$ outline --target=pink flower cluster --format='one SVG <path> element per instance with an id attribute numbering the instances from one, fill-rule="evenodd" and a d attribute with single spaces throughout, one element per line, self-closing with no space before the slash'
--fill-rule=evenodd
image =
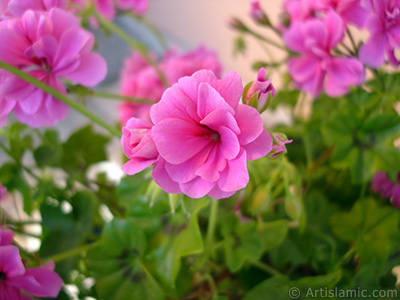
<path id="1" fill-rule="evenodd" d="M 152 66 L 137 52 L 133 52 L 131 56 L 126 59 L 121 75 L 121 95 L 147 99 L 156 102 L 160 100 L 162 95 L 167 87 L 164 86 L 156 69 Z M 207 50 L 205 47 L 201 46 L 180 56 L 175 50 L 168 51 L 163 57 L 159 64 L 160 71 L 164 73 L 169 85 L 176 83 L 178 79 L 184 76 L 189 76 L 198 70 L 205 69 L 213 71 L 220 78 L 222 71 L 222 66 L 219 61 L 215 52 Z M 121 122 L 124 126 L 130 118 L 134 117 L 150 121 L 150 105 L 127 102 L 123 102 L 119 108 Z"/>
<path id="2" fill-rule="evenodd" d="M 121 141 L 125 155 L 130 159 L 122 168 L 124 172 L 131 175 L 141 171 L 154 163 L 152 176 L 155 181 L 164 190 L 169 193 L 183 193 L 193 198 L 198 198 L 208 195 L 216 199 L 228 197 L 246 186 L 249 180 L 246 161 L 260 158 L 268 154 L 272 148 L 272 138 L 263 127 L 263 123 L 257 110 L 247 105 L 239 104 L 243 89 L 240 76 L 234 72 L 230 72 L 222 79 L 218 79 L 212 71 L 202 70 L 190 76 L 180 78 L 171 88 L 167 89 L 158 103 L 152 106 L 150 114 L 152 123 L 147 121 L 134 118 L 130 119 L 123 129 L 123 135 Z"/>
<path id="3" fill-rule="evenodd" d="M 53 262 L 51 262 L 39 267 L 35 267 L 25 268 L 21 259 L 18 248 L 12 245 L 14 235 L 12 231 L 3 229 L 0 229 L 0 299 L 5 300 L 34 300 L 28 294 L 38 297 L 55 298 L 60 292 L 63 282 L 59 275 L 53 271 L 55 266 Z"/>
<path id="4" fill-rule="evenodd" d="M 52 8 L 48 11 L 36 10 L 27 10 L 22 13 L 23 3 L 29 3 L 21 1 L 20 10 L 15 9 L 15 1 L 11 0 L 8 7 L 9 11 L 22 17 L 11 17 L 0 22 L 0 60 L 19 68 L 39 80 L 66 94 L 66 89 L 62 80 L 63 79 L 86 86 L 94 86 L 104 79 L 107 69 L 104 59 L 98 54 L 91 52 L 94 45 L 94 35 L 80 26 L 80 21 L 70 13 L 58 8 Z M 1 69 L 0 74 L 0 126 L 5 126 L 8 115 L 12 110 L 19 121 L 34 127 L 51 126 L 66 118 L 69 110 L 68 106 L 46 93 L 16 76 Z M 33 6 L 46 9 L 52 5 L 57 6 L 61 1 L 47 1 L 28 1 Z"/>
<path id="5" fill-rule="evenodd" d="M 389 198 L 392 200 L 392 204 L 395 206 L 400 208 L 400 173 L 397 174 L 397 182 L 393 183 L 388 177 L 386 173 L 382 172 L 377 172 L 372 180 L 372 182 L 371 189 L 375 192 L 380 194 L 382 198 Z"/>
<path id="6" fill-rule="evenodd" d="M 333 11 L 329 11 L 323 19 L 309 19 L 303 22 L 297 22 L 293 23 L 283 36 L 285 42 L 289 49 L 301 55 L 291 58 L 288 62 L 288 69 L 296 85 L 301 89 L 309 93 L 315 98 L 321 93 L 323 87 L 328 95 L 332 97 L 337 97 L 346 94 L 351 86 L 362 85 L 365 76 L 363 66 L 359 60 L 353 57 L 339 57 L 332 54 L 333 49 L 341 42 L 344 36 L 343 26 L 343 22 L 339 15 Z"/>
<path id="7" fill-rule="evenodd" d="M 395 50 L 400 48 L 400 0 L 285 0 L 283 7 L 289 18 L 279 27 L 284 35 L 284 41 L 289 49 L 299 55 L 290 59 L 288 63 L 289 72 L 298 88 L 310 93 L 314 98 L 318 96 L 324 87 L 326 94 L 332 97 L 336 97 L 346 94 L 351 86 L 357 86 L 362 84 L 364 80 L 364 65 L 373 68 L 377 68 L 383 65 L 386 59 L 392 65 L 396 67 L 400 64 L 395 55 Z M 368 41 L 359 48 L 359 58 L 342 54 L 338 55 L 337 46 L 342 43 L 349 24 L 354 25 L 362 30 L 365 26 L 370 33 Z M 259 8 L 253 14 L 261 15 Z"/>

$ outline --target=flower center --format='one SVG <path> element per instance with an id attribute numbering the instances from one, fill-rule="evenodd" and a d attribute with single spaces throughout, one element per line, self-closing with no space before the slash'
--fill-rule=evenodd
<path id="1" fill-rule="evenodd" d="M 7 277 L 6 273 L 2 272 L 0 272 L 0 283 L 4 282 L 5 281 Z"/>

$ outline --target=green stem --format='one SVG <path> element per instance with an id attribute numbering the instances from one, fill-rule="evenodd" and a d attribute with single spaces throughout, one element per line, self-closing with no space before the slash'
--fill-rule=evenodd
<path id="1" fill-rule="evenodd" d="M 84 252 L 86 252 L 91 248 L 97 244 L 94 243 L 92 244 L 87 244 L 68 251 L 64 252 L 45 258 L 45 262 L 52 261 L 53 261 L 56 263 L 64 260 L 74 256 L 77 256 L 83 253 Z"/>
<path id="2" fill-rule="evenodd" d="M 247 29 L 247 32 L 254 36 L 254 37 L 258 39 L 274 46 L 284 51 L 288 52 L 290 51 L 286 48 L 271 40 L 249 29 Z"/>
<path id="3" fill-rule="evenodd" d="M 275 276 L 276 275 L 281 275 L 281 273 L 272 267 L 260 261 L 250 260 L 252 261 L 249 261 L 250 264 L 262 270 L 263 270 L 271 275 Z"/>
<path id="4" fill-rule="evenodd" d="M 2 61 L 0 61 L 0 68 L 1 68 L 13 74 L 27 82 L 37 87 L 63 102 L 84 115 L 108 131 L 113 135 L 120 138 L 121 133 L 115 128 L 106 122 L 101 118 L 93 113 L 83 106 L 74 101 L 68 97 L 64 94 L 41 81 L 34 77 L 24 72 L 17 68 Z"/>
<path id="5" fill-rule="evenodd" d="M 214 248 L 212 246 L 214 242 L 214 237 L 216 226 L 217 217 L 218 211 L 219 200 L 212 198 L 211 200 L 211 204 L 209 220 L 207 231 L 206 242 L 207 247 L 211 250 L 210 251 L 214 252 Z"/>
<path id="6" fill-rule="evenodd" d="M 91 91 L 88 95 L 88 96 L 93 97 L 107 98 L 109 99 L 122 100 L 135 103 L 149 104 L 150 105 L 154 104 L 154 101 L 148 100 L 150 99 L 132 97 L 120 95 L 115 94 L 103 91 Z"/>
<path id="7" fill-rule="evenodd" d="M 348 27 L 347 32 L 348 35 L 354 50 L 355 56 L 357 56 L 358 50 L 354 39 L 349 28 Z"/>
<path id="8" fill-rule="evenodd" d="M 117 35 L 122 39 L 132 48 L 137 50 L 150 65 L 154 67 L 157 72 L 159 76 L 161 81 L 165 87 L 168 87 L 169 85 L 165 75 L 159 68 L 156 61 L 151 58 L 145 46 L 132 38 L 124 31 L 119 27 L 106 19 L 99 14 L 94 11 L 94 14 L 101 24 L 109 30 Z"/>

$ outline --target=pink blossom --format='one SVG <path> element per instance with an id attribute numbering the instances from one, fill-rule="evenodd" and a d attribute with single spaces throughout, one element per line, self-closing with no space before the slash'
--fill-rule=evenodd
<path id="1" fill-rule="evenodd" d="M 149 64 L 138 52 L 135 52 L 125 60 L 124 68 L 121 74 L 121 94 L 127 96 L 131 96 L 139 98 L 143 98 L 157 102 L 160 100 L 163 93 L 166 89 L 161 80 L 159 75 L 154 67 Z M 212 71 L 219 77 L 222 72 L 222 67 L 215 53 L 201 46 L 194 50 L 181 55 L 174 50 L 168 51 L 163 57 L 159 64 L 160 70 L 164 73 L 169 84 L 171 85 L 177 82 L 180 77 L 192 75 L 195 72 L 201 69 L 207 69 Z M 150 105 L 127 102 L 123 102 L 119 108 L 121 123 L 124 124 L 132 117 L 136 117 L 141 119 L 150 120 Z M 155 55 L 150 56 L 154 59 Z"/>
<path id="2" fill-rule="evenodd" d="M 49 11 L 53 8 L 59 8 L 64 9 L 66 6 L 66 0 L 9 0 L 3 1 L 5 0 L 0 0 L 0 17 L 4 15 L 7 17 L 21 17 L 25 12 L 29 10 L 42 11 Z"/>
<path id="3" fill-rule="evenodd" d="M 386 173 L 382 172 L 378 171 L 380 172 L 377 172 L 372 180 L 372 182 L 371 189 L 376 193 L 380 193 L 382 198 L 390 198 L 392 195 L 392 190 L 394 186 L 394 183 L 390 181 Z"/>
<path id="4" fill-rule="evenodd" d="M 2 22 L 0 28 L 0 39 L 8 43 L 0 43 L 0 59 L 19 68 L 63 93 L 67 93 L 61 78 L 86 86 L 93 86 L 100 82 L 106 75 L 106 65 L 104 60 L 100 55 L 91 52 L 94 44 L 94 35 L 80 27 L 78 19 L 68 12 L 58 9 L 51 9 L 50 12 L 26 11 L 20 19 L 13 19 Z M 0 110 L 0 115 L 4 124 L 4 111 L 8 111 L 12 105 L 15 115 L 20 121 L 33 127 L 51 126 L 66 118 L 69 110 L 68 106 L 41 90 L 11 74 L 5 73 L 0 75 L 0 92 L 2 96 Z"/>
<path id="5" fill-rule="evenodd" d="M 392 190 L 392 196 L 391 201 L 392 199 L 392 204 L 396 207 L 400 208 L 400 184 L 396 185 L 395 185 Z"/>
<path id="6" fill-rule="evenodd" d="M 252 98 L 255 97 L 257 101 L 257 111 L 261 112 L 265 110 L 267 102 L 270 96 L 274 97 L 276 92 L 274 87 L 271 79 L 266 80 L 266 72 L 265 68 L 260 68 L 257 75 L 257 79 L 252 83 L 248 90 L 244 100 L 246 104 L 249 104 Z"/>
<path id="7" fill-rule="evenodd" d="M 262 120 L 257 110 L 247 105 L 239 104 L 243 88 L 240 76 L 234 72 L 228 72 L 226 76 L 219 81 L 212 71 L 201 70 L 188 77 L 183 77 L 164 93 L 160 102 L 152 106 L 151 116 L 154 126 L 151 131 L 154 142 L 159 153 L 158 159 L 154 166 L 153 177 L 156 183 L 168 193 L 183 193 L 193 198 L 198 198 L 207 195 L 214 198 L 225 198 L 230 196 L 247 185 L 249 178 L 246 161 L 257 159 L 264 156 L 270 152 L 272 147 L 272 139 L 263 126 Z"/>
<path id="8" fill-rule="evenodd" d="M 135 14 L 142 15 L 148 10 L 148 0 L 116 0 L 116 3 L 119 8 L 123 10 L 132 10 Z"/>
<path id="9" fill-rule="evenodd" d="M 400 0 L 365 0 L 363 3 L 370 13 L 366 23 L 366 27 L 370 34 L 368 41 L 359 49 L 359 59 L 366 65 L 373 68 L 379 68 L 385 61 L 385 56 L 390 64 L 396 67 L 399 66 L 399 62 L 394 53 L 395 49 L 400 49 Z"/>
<path id="10" fill-rule="evenodd" d="M 153 124 L 147 121 L 135 118 L 131 118 L 122 129 L 122 135 L 121 142 L 124 154 L 131 160 L 122 166 L 122 170 L 129 175 L 136 174 L 154 163 L 158 157 L 158 153 L 151 135 L 151 131 Z"/>
<path id="11" fill-rule="evenodd" d="M 284 145 L 291 143 L 292 143 L 293 140 L 288 140 L 288 139 L 285 134 L 279 133 L 272 133 L 274 142 L 271 153 L 270 153 L 269 157 L 276 157 L 283 153 L 286 153 L 287 151 L 286 146 Z"/>
<path id="12" fill-rule="evenodd" d="M 361 0 L 286 0 L 283 5 L 283 9 L 289 14 L 290 23 L 294 23 L 298 21 L 304 21 L 309 19 L 322 18 L 332 10 L 338 14 L 342 18 L 344 27 L 348 23 L 353 24 L 360 28 L 364 27 L 368 13 L 361 4 Z"/>
<path id="13" fill-rule="evenodd" d="M 290 50 L 301 54 L 301 56 L 291 58 L 288 63 L 288 70 L 296 85 L 301 89 L 310 93 L 315 98 L 319 95 L 323 87 L 328 95 L 332 97 L 337 97 L 346 94 L 350 86 L 362 85 L 365 76 L 363 66 L 357 59 L 350 57 L 338 57 L 332 56 L 331 52 L 335 47 L 343 38 L 344 34 L 343 29 L 343 23 L 340 17 L 331 10 L 324 19 L 312 19 L 294 24 L 286 32 L 283 37 L 286 44 Z"/>
<path id="14" fill-rule="evenodd" d="M 79 7 L 83 9 L 87 9 L 89 7 L 94 6 L 95 9 L 97 13 L 101 15 L 105 18 L 111 21 L 114 19 L 116 12 L 114 5 L 112 0 L 69 0 L 69 1 L 72 5 L 68 5 L 68 9 L 73 12 L 76 12 L 76 7 Z M 98 27 L 97 21 L 94 17 L 93 19 L 92 17 L 91 22 L 94 27 Z"/>
<path id="15" fill-rule="evenodd" d="M 18 299 L 25 300 L 34 299 L 24 293 L 39 297 L 49 297 L 54 298 L 58 295 L 63 283 L 61 278 L 54 271 L 54 263 L 50 262 L 43 266 L 30 268 L 25 268 L 23 264 L 17 247 L 10 245 L 0 246 L 0 299 L 7 300 L 14 300 Z"/>

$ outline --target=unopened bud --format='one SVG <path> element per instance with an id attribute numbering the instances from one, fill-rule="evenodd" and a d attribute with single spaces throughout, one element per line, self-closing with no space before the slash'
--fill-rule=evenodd
<path id="1" fill-rule="evenodd" d="M 250 15 L 253 20 L 258 23 L 266 26 L 270 26 L 271 24 L 267 16 L 263 10 L 261 9 L 259 1 L 253 1 L 251 4 L 251 6 Z"/>
<path id="2" fill-rule="evenodd" d="M 254 107 L 261 113 L 267 109 L 271 105 L 272 101 L 272 97 L 274 97 L 276 92 L 271 79 L 266 79 L 266 72 L 265 68 L 260 68 L 258 72 L 257 79 L 251 83 L 245 88 L 243 98 L 245 103 L 250 106 Z"/>

